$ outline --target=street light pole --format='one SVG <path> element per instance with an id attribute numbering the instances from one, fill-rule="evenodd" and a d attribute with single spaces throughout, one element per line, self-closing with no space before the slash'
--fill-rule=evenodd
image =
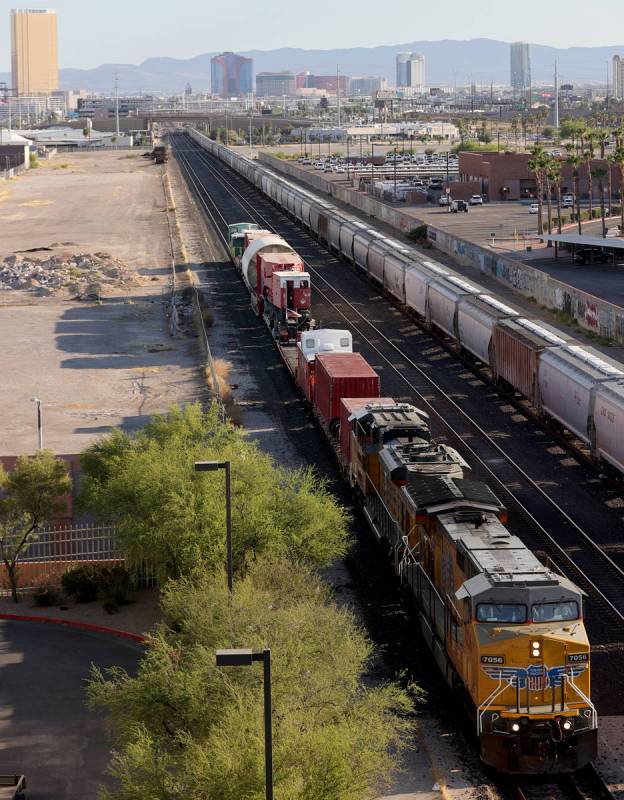
<path id="1" fill-rule="evenodd" d="M 229 460 L 224 462 L 208 461 L 196 461 L 194 465 L 194 469 L 199 472 L 208 471 L 225 470 L 225 489 L 226 511 L 226 540 L 227 562 L 227 582 L 229 594 L 233 593 L 233 564 L 232 541 L 231 499 L 231 463 Z"/>
<path id="2" fill-rule="evenodd" d="M 37 410 L 37 416 L 38 438 L 38 449 L 43 451 L 43 437 L 42 414 L 42 404 L 40 399 L 36 397 L 32 397 L 31 400 L 36 404 Z"/>
<path id="3" fill-rule="evenodd" d="M 216 663 L 217 667 L 234 666 L 249 666 L 255 661 L 263 661 L 264 705 L 265 759 L 265 794 L 266 800 L 274 800 L 273 789 L 272 716 L 271 677 L 271 651 L 267 647 L 261 651 L 253 651 L 247 648 L 238 649 L 222 650 L 216 650 Z"/>

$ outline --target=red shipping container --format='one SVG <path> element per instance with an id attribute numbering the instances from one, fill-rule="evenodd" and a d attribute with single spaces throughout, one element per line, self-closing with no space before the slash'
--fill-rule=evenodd
<path id="1" fill-rule="evenodd" d="M 324 420 L 329 424 L 340 418 L 340 402 L 343 397 L 356 398 L 360 397 L 364 398 L 379 397 L 380 387 L 380 380 L 378 375 L 359 353 L 321 353 L 316 356 L 314 400 L 315 405 Z"/>
<path id="2" fill-rule="evenodd" d="M 395 401 L 391 398 L 382 398 L 375 397 L 371 398 L 342 398 L 340 412 L 340 448 L 343 459 L 348 464 L 351 460 L 351 438 L 352 422 L 349 422 L 349 417 L 356 411 L 369 404 L 376 404 L 393 405 Z"/>

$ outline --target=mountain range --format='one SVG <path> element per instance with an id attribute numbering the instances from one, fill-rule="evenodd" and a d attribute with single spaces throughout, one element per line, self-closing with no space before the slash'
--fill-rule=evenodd
<path id="1" fill-rule="evenodd" d="M 240 53 L 254 59 L 254 72 L 290 69 L 296 72 L 307 70 L 317 74 L 334 74 L 339 64 L 341 73 L 351 76 L 380 75 L 394 83 L 396 53 L 408 51 L 424 54 L 426 61 L 426 82 L 430 85 L 464 85 L 474 82 L 479 85 L 509 81 L 509 44 L 502 41 L 487 39 L 418 41 L 391 46 L 321 50 L 317 49 L 282 48 L 268 51 L 256 50 Z M 100 92 L 111 91 L 117 72 L 121 92 L 154 91 L 181 92 L 188 81 L 195 91 L 210 89 L 210 58 L 217 53 L 206 53 L 186 59 L 162 57 L 149 58 L 138 65 L 124 64 L 103 64 L 93 69 L 60 69 L 61 89 L 84 89 Z M 558 61 L 560 81 L 564 83 L 605 83 L 608 65 L 614 54 L 624 54 L 624 46 L 555 48 L 541 45 L 531 45 L 531 64 L 534 83 L 552 80 L 554 61 Z M 10 84 L 10 74 L 0 73 L 0 80 Z"/>

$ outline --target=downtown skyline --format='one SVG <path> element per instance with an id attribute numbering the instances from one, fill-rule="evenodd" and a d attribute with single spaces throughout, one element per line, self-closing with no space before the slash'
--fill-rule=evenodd
<path id="1" fill-rule="evenodd" d="M 464 41 L 476 38 L 496 39 L 508 43 L 519 40 L 558 48 L 608 46 L 621 49 L 613 31 L 624 30 L 624 6 L 617 0 L 606 0 L 601 5 L 601 15 L 609 18 L 609 25 L 589 27 L 578 24 L 586 9 L 579 0 L 570 0 L 563 18 L 554 7 L 546 7 L 534 0 L 527 0 L 521 12 L 504 10 L 493 0 L 483 0 L 476 9 L 454 0 L 445 5 L 442 16 L 437 6 L 419 7 L 417 16 L 408 0 L 397 0 L 390 13 L 382 12 L 383 24 L 371 24 L 371 16 L 380 17 L 379 7 L 374 4 L 345 0 L 337 15 L 335 5 L 326 0 L 318 0 L 304 25 L 298 23 L 291 5 L 279 0 L 263 10 L 249 0 L 242 0 L 236 16 L 246 24 L 235 24 L 228 6 L 207 9 L 195 0 L 181 0 L 174 6 L 159 0 L 151 3 L 149 16 L 143 8 L 113 0 L 104 7 L 86 6 L 78 0 L 59 0 L 52 5 L 59 13 L 59 63 L 61 68 L 92 69 L 106 63 L 137 65 L 150 58 L 188 59 L 201 54 L 230 50 L 244 52 L 251 50 L 266 51 L 282 48 L 299 48 L 321 50 L 397 46 L 416 40 L 434 42 L 440 40 Z M 0 15 L 0 72 L 9 72 L 10 66 L 8 6 L 7 13 Z M 90 35 L 97 29 L 98 37 Z"/>

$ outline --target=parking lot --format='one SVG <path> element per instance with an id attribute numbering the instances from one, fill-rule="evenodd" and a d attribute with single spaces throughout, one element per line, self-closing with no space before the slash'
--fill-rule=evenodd
<path id="1" fill-rule="evenodd" d="M 0 771 L 5 774 L 20 773 L 27 775 L 29 800 L 83 800 L 97 797 L 101 784 L 110 782 L 106 775 L 110 746 L 101 715 L 86 709 L 85 683 L 93 664 L 103 668 L 114 665 L 134 672 L 141 652 L 140 646 L 125 639 L 42 623 L 6 621 L 0 623 Z"/>

